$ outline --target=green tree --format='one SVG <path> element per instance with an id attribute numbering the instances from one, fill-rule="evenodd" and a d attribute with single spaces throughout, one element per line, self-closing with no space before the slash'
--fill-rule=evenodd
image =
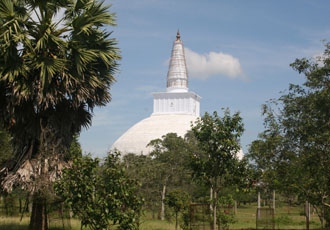
<path id="1" fill-rule="evenodd" d="M 92 112 L 96 106 L 103 106 L 111 100 L 110 87 L 115 80 L 114 75 L 117 70 L 119 54 L 115 39 L 110 37 L 111 33 L 105 31 L 105 26 L 114 25 L 114 15 L 108 12 L 109 7 L 96 0 L 1 0 L 0 5 L 0 115 L 0 120 L 12 138 L 14 149 L 14 164 L 7 164 L 2 170 L 1 178 L 4 189 L 10 191 L 14 185 L 18 185 L 33 194 L 33 208 L 30 224 L 30 229 L 37 230 L 47 229 L 46 200 L 48 190 L 51 184 L 60 174 L 61 169 L 66 166 L 65 159 L 73 137 L 80 132 L 82 127 L 87 127 L 91 124 Z"/>
<path id="2" fill-rule="evenodd" d="M 287 151 L 285 147 L 284 136 L 283 130 L 276 116 L 277 112 L 271 107 L 272 103 L 278 103 L 274 101 L 269 101 L 269 103 L 263 106 L 263 115 L 265 116 L 264 123 L 265 130 L 258 135 L 258 139 L 252 142 L 249 148 L 249 152 L 246 156 L 251 162 L 251 167 L 255 169 L 255 184 L 258 191 L 264 192 L 276 190 L 280 192 L 287 197 L 292 197 L 298 191 L 291 185 L 300 178 L 296 173 L 298 169 L 291 167 L 296 160 L 295 154 L 291 151 Z M 291 177 L 286 176 L 291 174 Z"/>
<path id="3" fill-rule="evenodd" d="M 301 196 L 318 208 L 321 220 L 325 217 L 327 225 L 326 227 L 330 227 L 330 203 L 327 198 L 330 194 L 330 186 L 329 182 L 330 168 L 330 147 L 329 143 L 330 131 L 330 71 L 330 45 L 328 42 L 325 46 L 325 50 L 322 56 L 315 59 L 298 59 L 290 65 L 297 71 L 306 77 L 306 81 L 301 85 L 291 85 L 288 95 L 283 95 L 280 99 L 283 105 L 282 116 L 280 121 L 285 131 L 285 140 L 289 143 L 284 146 L 288 149 L 287 151 L 295 154 L 297 159 L 294 163 L 300 179 L 294 185 L 299 191 Z M 324 206 L 327 207 L 324 214 Z"/>
<path id="4" fill-rule="evenodd" d="M 176 220 L 175 229 L 177 230 L 178 228 L 178 219 L 180 211 L 181 213 L 188 210 L 191 200 L 189 193 L 186 192 L 181 190 L 173 190 L 168 193 L 165 198 L 165 204 L 166 204 L 171 208 L 174 210 L 175 216 L 175 222 Z"/>
<path id="5" fill-rule="evenodd" d="M 82 149 L 78 139 L 78 137 L 76 134 L 73 138 L 73 139 L 70 145 L 68 160 L 69 160 L 81 157 L 82 155 Z"/>
<path id="6" fill-rule="evenodd" d="M 164 203 L 167 191 L 169 186 L 174 187 L 177 185 L 182 185 L 183 183 L 187 183 L 190 172 L 187 167 L 188 163 L 189 149 L 184 139 L 175 133 L 168 133 L 161 138 L 163 139 L 156 139 L 151 141 L 148 145 L 154 147 L 150 154 L 154 161 L 156 166 L 154 169 L 158 179 L 158 184 L 160 185 L 161 201 L 161 209 L 160 216 L 163 221 L 165 218 L 165 203 Z"/>
<path id="7" fill-rule="evenodd" d="M 231 116 L 230 112 L 227 108 L 224 112 L 224 117 L 219 117 L 216 111 L 210 116 L 207 112 L 198 120 L 196 122 L 192 128 L 192 132 L 197 141 L 199 147 L 197 152 L 194 152 L 192 158 L 191 165 L 194 177 L 201 180 L 209 186 L 212 192 L 212 200 L 211 204 L 213 212 L 213 229 L 216 230 L 217 220 L 217 206 L 218 194 L 225 185 L 236 183 L 234 179 L 243 179 L 239 176 L 244 169 L 240 167 L 239 160 L 236 155 L 240 149 L 239 139 L 244 130 L 242 119 L 238 113 L 236 113 Z"/>
<path id="8" fill-rule="evenodd" d="M 146 155 L 126 154 L 123 158 L 122 162 L 125 168 L 125 172 L 127 173 L 128 177 L 137 181 L 141 184 L 138 188 L 138 193 L 144 200 L 144 208 L 152 212 L 153 219 L 155 219 L 158 213 L 160 208 L 159 189 L 159 181 L 157 173 L 158 172 L 157 168 L 157 164 L 150 155 Z"/>
<path id="9" fill-rule="evenodd" d="M 135 181 L 128 178 L 120 161 L 118 153 L 109 153 L 102 164 L 98 158 L 94 159 L 89 156 L 85 156 L 80 158 L 75 159 L 71 167 L 64 170 L 62 179 L 55 184 L 57 194 L 64 199 L 75 215 L 81 219 L 82 225 L 96 230 L 103 229 L 109 229 L 112 223 L 119 225 L 118 229 L 138 229 L 139 225 L 139 219 L 142 203 L 142 199 L 136 194 L 138 185 Z"/>
<path id="10" fill-rule="evenodd" d="M 308 58 L 297 59 L 291 65 L 293 69 L 304 75 L 305 79 L 304 83 L 300 85 L 290 85 L 288 93 L 284 94 L 272 104 L 267 105 L 268 116 L 273 116 L 277 123 L 280 137 L 279 144 L 269 140 L 267 136 L 263 141 L 264 143 L 271 142 L 276 144 L 272 147 L 277 149 L 276 154 L 272 154 L 270 158 L 272 162 L 268 167 L 272 167 L 277 175 L 275 182 L 284 185 L 290 189 L 294 189 L 302 201 L 308 201 L 313 205 L 319 216 L 322 223 L 326 220 L 328 226 L 330 222 L 330 215 L 329 211 L 330 203 L 328 199 L 330 191 L 329 174 L 330 176 L 330 138 L 330 65 L 330 44 L 326 42 L 324 54 L 319 57 L 307 59 Z M 264 152 L 270 152 L 266 145 Z M 275 130 L 271 126 L 269 131 Z M 261 151 L 259 157 L 263 157 Z M 283 173 L 281 177 L 281 169 Z"/>
<path id="11" fill-rule="evenodd" d="M 221 229 L 225 230 L 229 229 L 229 225 L 234 223 L 236 222 L 234 212 L 233 214 L 232 207 L 234 206 L 234 202 L 235 202 L 232 196 L 224 191 L 224 194 L 220 196 L 217 202 L 218 202 L 218 206 L 224 208 L 223 212 L 221 212 L 221 211 L 217 213 L 217 217 L 219 221 L 221 224 Z"/>

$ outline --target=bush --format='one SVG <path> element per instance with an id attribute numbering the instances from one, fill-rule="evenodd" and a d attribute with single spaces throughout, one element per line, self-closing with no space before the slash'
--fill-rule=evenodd
<path id="1" fill-rule="evenodd" d="M 75 215 L 81 220 L 82 225 L 94 229 L 107 229 L 113 223 L 119 225 L 117 229 L 122 229 L 129 230 L 138 229 L 139 224 L 139 220 L 142 204 L 142 199 L 136 195 L 137 185 L 135 181 L 129 179 L 126 175 L 123 168 L 119 163 L 119 153 L 109 153 L 108 157 L 104 159 L 103 164 L 101 164 L 99 159 L 92 159 L 89 155 L 75 159 L 71 167 L 64 170 L 62 179 L 56 183 L 56 192 L 72 210 Z"/>

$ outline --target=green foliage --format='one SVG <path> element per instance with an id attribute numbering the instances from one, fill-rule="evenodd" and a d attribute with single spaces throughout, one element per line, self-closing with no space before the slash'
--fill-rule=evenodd
<path id="1" fill-rule="evenodd" d="M 265 131 L 259 135 L 260 139 L 253 142 L 250 149 L 250 158 L 261 172 L 261 179 L 268 187 L 272 187 L 284 192 L 289 196 L 296 193 L 302 201 L 309 201 L 318 210 L 318 214 L 321 220 L 326 219 L 326 223 L 330 223 L 330 215 L 327 214 L 330 204 L 326 198 L 330 193 L 329 177 L 330 173 L 330 144 L 329 146 L 330 127 L 330 44 L 326 43 L 323 55 L 319 57 L 307 59 L 308 58 L 297 59 L 290 66 L 305 77 L 305 82 L 300 85 L 290 85 L 288 92 L 282 95 L 279 99 L 271 100 L 268 104 L 264 106 L 265 122 Z"/>
<path id="2" fill-rule="evenodd" d="M 68 157 L 67 161 L 68 160 L 69 160 L 81 157 L 82 155 L 82 151 L 81 146 L 79 142 L 78 137 L 76 134 L 73 138 L 72 143 L 71 141 Z"/>
<path id="3" fill-rule="evenodd" d="M 233 212 L 234 200 L 232 196 L 230 195 L 224 195 L 218 198 L 217 204 L 220 209 L 221 210 L 217 213 L 217 217 L 220 227 L 221 225 L 221 229 L 229 229 L 229 226 L 237 221 Z"/>
<path id="4" fill-rule="evenodd" d="M 89 156 L 75 159 L 71 167 L 63 172 L 63 177 L 56 185 L 56 191 L 58 195 L 62 197 L 78 218 L 81 219 L 83 226 L 87 226 L 93 229 L 108 229 L 112 222 L 119 225 L 118 229 L 138 229 L 139 223 L 140 210 L 142 205 L 142 200 L 136 194 L 136 189 L 137 185 L 135 181 L 128 179 L 119 161 L 119 155 L 116 153 L 109 153 L 101 166 L 99 158 L 94 159 Z"/>
<path id="5" fill-rule="evenodd" d="M 245 178 L 246 162 L 238 160 L 236 154 L 240 149 L 239 139 L 244 130 L 242 119 L 238 113 L 231 115 L 229 110 L 227 108 L 224 112 L 224 117 L 219 117 L 216 111 L 211 116 L 207 113 L 195 123 L 195 124 L 192 128 L 192 133 L 198 147 L 196 152 L 192 154 L 191 166 L 194 178 L 199 180 L 208 185 L 212 192 L 212 200 L 211 200 L 213 212 L 213 228 L 216 229 L 216 221 L 217 217 L 216 210 L 217 196 L 221 189 L 228 185 L 240 184 L 243 179 L 244 182 Z"/>
<path id="6" fill-rule="evenodd" d="M 191 201 L 190 195 L 186 192 L 181 190 L 174 190 L 172 191 L 171 191 L 166 195 L 165 202 L 169 207 L 173 208 L 173 210 L 177 213 L 182 211 L 188 209 L 189 206 Z"/>
<path id="7" fill-rule="evenodd" d="M 123 156 L 122 164 L 125 169 L 125 171 L 129 178 L 137 181 L 141 184 L 137 189 L 139 195 L 144 198 L 144 204 L 145 208 L 152 211 L 153 214 L 158 213 L 160 205 L 159 192 L 159 178 L 156 172 L 157 167 L 154 160 L 150 156 L 142 155 L 128 154 Z"/>
<path id="8" fill-rule="evenodd" d="M 176 226 L 176 230 L 178 227 L 178 219 L 179 213 L 181 213 L 184 219 L 184 215 L 188 212 L 191 201 L 190 195 L 186 192 L 181 190 L 173 190 L 166 195 L 165 201 L 164 201 L 166 205 L 174 210 Z M 183 220 L 183 225 L 185 225 L 185 223 Z"/>
<path id="9" fill-rule="evenodd" d="M 221 183 L 229 182 L 232 177 L 230 176 L 238 172 L 238 159 L 236 154 L 240 149 L 239 139 L 244 130 L 242 120 L 238 112 L 231 116 L 229 110 L 225 110 L 222 118 L 218 116 L 217 112 L 214 112 L 212 116 L 207 113 L 200 119 L 195 124 L 192 128 L 192 133 L 198 142 L 197 144 L 199 148 L 198 152 L 194 152 L 191 163 L 194 177 L 201 179 L 213 188 L 218 188 L 220 185 L 218 179 L 221 178 Z"/>
<path id="10" fill-rule="evenodd" d="M 178 186 L 182 187 L 189 184 L 190 172 L 188 168 L 189 145 L 183 138 L 179 136 L 175 133 L 168 133 L 160 139 L 153 140 L 147 145 L 153 147 L 153 149 L 150 155 L 153 159 L 154 164 L 154 168 L 153 170 L 154 174 L 158 180 L 157 183 L 158 188 L 161 194 L 161 203 L 162 207 L 160 215 L 161 219 L 165 219 L 165 210 L 164 201 L 166 194 L 167 190 L 172 189 Z M 189 186 L 186 186 L 187 189 Z"/>
<path id="11" fill-rule="evenodd" d="M 230 229 L 229 228 L 230 225 L 235 223 L 236 221 L 237 223 L 237 219 L 236 219 L 234 214 L 231 212 L 228 213 L 224 212 L 218 212 L 217 214 L 218 222 L 222 230 Z"/>
<path id="12" fill-rule="evenodd" d="M 160 139 L 157 139 L 150 141 L 151 142 L 147 145 L 153 147 L 153 151 L 149 154 L 155 161 L 159 163 L 164 172 L 160 174 L 166 175 L 170 177 L 175 180 L 175 175 L 180 175 L 182 176 L 187 173 L 187 169 L 189 152 L 189 147 L 187 143 L 183 138 L 179 136 L 175 133 L 169 133 L 165 135 Z"/>

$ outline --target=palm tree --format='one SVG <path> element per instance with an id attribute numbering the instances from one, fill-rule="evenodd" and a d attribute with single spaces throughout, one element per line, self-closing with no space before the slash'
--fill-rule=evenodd
<path id="1" fill-rule="evenodd" d="M 14 149 L 14 157 L 1 168 L 1 180 L 4 190 L 11 191 L 13 187 L 18 186 L 29 191 L 33 196 L 33 205 L 30 225 L 30 229 L 47 229 L 46 202 L 47 195 L 45 191 L 50 191 L 52 182 L 61 175 L 61 169 L 66 166 L 66 155 L 73 137 L 79 133 L 83 127 L 91 126 L 92 111 L 97 106 L 104 106 L 111 100 L 110 87 L 115 80 L 115 75 L 120 57 L 116 40 L 105 30 L 105 26 L 115 26 L 114 14 L 109 13 L 109 7 L 96 0 L 1 0 L 0 6 L 0 122 L 12 137 Z"/>

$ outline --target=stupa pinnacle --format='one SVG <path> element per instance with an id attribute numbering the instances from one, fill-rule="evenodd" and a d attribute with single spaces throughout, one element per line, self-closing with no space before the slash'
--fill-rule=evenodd
<path id="1" fill-rule="evenodd" d="M 184 48 L 179 31 L 178 31 L 173 45 L 167 78 L 167 87 L 166 92 L 153 93 L 154 99 L 154 106 L 153 115 L 168 114 L 190 114 L 196 116 L 200 116 L 200 96 L 192 92 L 188 92 L 188 73 L 185 58 Z"/>
<path id="2" fill-rule="evenodd" d="M 176 39 L 173 45 L 172 51 L 167 78 L 167 92 L 187 92 L 188 90 L 188 76 L 186 63 L 183 44 L 180 38 L 180 34 L 178 30 L 177 34 Z"/>

